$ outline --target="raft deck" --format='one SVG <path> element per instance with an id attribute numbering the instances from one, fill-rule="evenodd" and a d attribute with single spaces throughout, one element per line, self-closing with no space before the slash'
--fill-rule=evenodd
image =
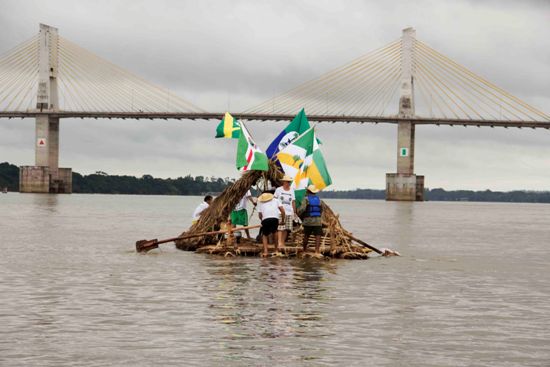
<path id="1" fill-rule="evenodd" d="M 254 239 L 241 238 L 240 240 L 229 236 L 225 236 L 216 242 L 214 238 L 210 241 L 196 248 L 185 246 L 185 243 L 180 242 L 176 245 L 180 250 L 194 251 L 198 253 L 203 253 L 228 257 L 233 256 L 257 257 L 262 255 L 263 249 L 262 243 L 258 242 Z M 358 259 L 368 259 L 372 250 L 361 245 L 350 242 L 344 245 L 331 240 L 330 234 L 330 230 L 324 230 L 324 234 L 321 239 L 320 254 L 327 258 Z M 289 235 L 289 239 L 283 248 L 279 248 L 279 254 L 275 254 L 275 247 L 272 243 L 268 245 L 269 256 L 288 257 L 316 257 L 314 252 L 315 248 L 315 237 L 310 235 L 307 250 L 304 254 L 302 243 L 303 239 L 303 232 L 300 228 Z"/>

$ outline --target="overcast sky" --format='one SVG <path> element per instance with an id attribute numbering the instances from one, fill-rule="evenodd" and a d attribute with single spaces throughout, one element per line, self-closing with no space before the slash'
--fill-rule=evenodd
<path id="1" fill-rule="evenodd" d="M 58 27 L 61 35 L 98 55 L 155 83 L 166 87 L 204 109 L 214 111 L 243 110 L 399 38 L 404 27 L 415 26 L 418 39 L 548 114 L 550 109 L 550 1 L 444 1 L 440 0 L 422 1 L 252 1 L 40 1 L 0 0 L 0 54 L 36 34 L 40 22 Z M 217 122 L 192 121 L 66 120 L 61 125 L 60 165 L 81 173 L 91 173 L 100 170 L 113 174 L 152 175 L 162 177 L 193 175 L 236 177 L 235 162 L 236 141 L 212 138 Z M 426 186 L 431 188 L 512 190 L 517 189 L 550 190 L 550 130 L 532 130 L 421 126 L 417 128 L 415 172 L 426 176 Z M 319 124 L 318 130 L 335 189 L 385 188 L 385 173 L 396 171 L 396 125 Z M 14 120 L 0 119 L 0 160 L 19 165 L 34 165 L 34 119 Z M 286 123 L 251 122 L 248 127 L 264 149 Z"/>

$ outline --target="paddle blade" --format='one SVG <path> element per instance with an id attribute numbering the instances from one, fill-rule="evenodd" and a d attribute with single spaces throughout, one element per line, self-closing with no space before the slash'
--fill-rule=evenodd
<path id="1" fill-rule="evenodd" d="M 155 249 L 159 247 L 156 239 L 152 240 L 141 240 L 136 242 L 136 250 L 138 253 L 141 252 L 146 252 L 150 250 Z"/>

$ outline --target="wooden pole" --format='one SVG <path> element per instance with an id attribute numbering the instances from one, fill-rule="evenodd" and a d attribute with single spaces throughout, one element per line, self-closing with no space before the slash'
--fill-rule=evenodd
<path id="1" fill-rule="evenodd" d="M 235 245 L 235 250 L 236 248 L 236 242 L 235 237 L 233 231 L 234 230 L 233 226 L 231 222 L 228 222 L 228 228 L 229 228 L 227 232 L 227 245 L 230 246 Z"/>
<path id="2" fill-rule="evenodd" d="M 158 248 L 158 245 L 165 243 L 194 238 L 204 236 L 215 235 L 220 234 L 224 234 L 232 231 L 231 227 L 229 230 L 223 230 L 207 232 L 200 233 L 176 237 L 160 240 L 155 239 L 151 240 L 141 240 L 136 242 L 136 252 L 146 252 L 152 249 Z M 256 225 L 254 226 L 250 226 L 238 228 L 238 230 L 255 229 L 261 227 L 261 225 Z"/>
<path id="3" fill-rule="evenodd" d="M 331 243 L 330 248 L 331 253 L 335 253 L 334 252 L 336 248 L 336 242 L 334 230 L 334 226 L 333 228 L 332 226 L 328 229 L 330 233 L 330 239 Z"/>
<path id="4" fill-rule="evenodd" d="M 346 233 L 346 234 L 349 238 L 366 247 L 374 251 L 379 254 L 383 254 L 383 252 L 375 247 L 370 245 L 363 241 L 355 237 L 349 233 Z"/>

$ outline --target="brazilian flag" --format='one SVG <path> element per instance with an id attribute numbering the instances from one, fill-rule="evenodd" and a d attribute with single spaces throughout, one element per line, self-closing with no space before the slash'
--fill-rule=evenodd
<path id="1" fill-rule="evenodd" d="M 241 128 L 237 121 L 227 111 L 219 124 L 216 129 L 216 138 L 231 138 L 238 139 L 240 136 Z"/>

